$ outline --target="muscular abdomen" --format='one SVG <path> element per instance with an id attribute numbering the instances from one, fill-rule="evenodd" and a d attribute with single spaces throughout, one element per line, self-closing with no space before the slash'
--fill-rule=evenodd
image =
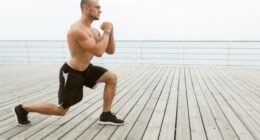
<path id="1" fill-rule="evenodd" d="M 73 68 L 80 71 L 84 71 L 86 69 L 93 57 L 93 54 L 90 53 L 86 51 L 78 44 L 72 40 L 69 40 L 68 38 L 68 46 L 70 51 L 71 57 L 69 61 L 69 65 Z"/>

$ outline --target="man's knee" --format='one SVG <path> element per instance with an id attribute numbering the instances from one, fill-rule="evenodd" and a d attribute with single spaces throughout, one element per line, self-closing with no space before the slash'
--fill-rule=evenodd
<path id="1" fill-rule="evenodd" d="M 65 116 L 66 114 L 66 112 L 64 111 L 58 111 L 58 114 L 56 115 L 61 116 Z"/>
<path id="2" fill-rule="evenodd" d="M 116 84 L 117 82 L 117 75 L 115 73 L 111 72 L 109 72 L 107 80 L 107 83 Z"/>
<path id="3" fill-rule="evenodd" d="M 65 116 L 69 109 L 70 108 L 65 109 L 61 106 L 58 106 L 57 111 L 57 115 L 60 116 Z"/>

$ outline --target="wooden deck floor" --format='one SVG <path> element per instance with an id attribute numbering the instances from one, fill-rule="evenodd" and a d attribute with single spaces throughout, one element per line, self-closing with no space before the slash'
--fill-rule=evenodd
<path id="1" fill-rule="evenodd" d="M 84 89 L 84 97 L 82 101 L 71 108 L 67 115 L 63 117 L 49 116 L 32 113 L 29 115 L 32 125 L 27 127 L 18 127 L 11 108 L 20 103 L 48 102 L 53 103 L 57 103 L 58 78 L 58 73 L 60 65 L 0 65 L 0 139 L 9 139 L 20 140 L 24 139 L 35 140 L 43 139 L 48 140 L 75 140 L 73 139 L 86 140 L 92 139 L 99 140 L 124 140 L 122 139 L 137 140 L 141 139 L 148 140 L 158 139 L 163 140 L 206 140 L 219 140 L 223 139 L 228 140 L 235 140 L 239 139 L 246 140 L 256 139 L 260 140 L 260 69 L 252 68 L 209 67 L 183 66 L 158 66 L 126 65 L 108 65 L 107 68 L 117 73 L 119 78 L 116 96 L 113 105 L 113 110 L 119 118 L 123 118 L 127 123 L 123 126 L 118 127 L 114 126 L 98 125 L 97 121 L 102 110 L 102 93 L 104 85 L 99 85 L 96 90 Z"/>

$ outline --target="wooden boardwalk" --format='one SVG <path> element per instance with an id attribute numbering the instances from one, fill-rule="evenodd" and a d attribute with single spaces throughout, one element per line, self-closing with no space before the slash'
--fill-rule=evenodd
<path id="1" fill-rule="evenodd" d="M 260 69 L 254 68 L 242 68 L 220 67 L 204 66 L 206 67 L 188 66 L 116 65 L 108 65 L 107 68 L 117 73 L 119 78 L 116 96 L 113 105 L 113 110 L 119 118 L 123 118 L 127 123 L 123 126 L 98 125 L 97 121 L 102 110 L 102 93 L 104 85 L 100 85 L 94 90 L 84 88 L 84 99 L 79 103 L 72 107 L 66 116 L 62 117 L 41 115 L 36 113 L 31 113 L 29 117 L 33 124 L 25 128 L 17 126 L 14 116 L 11 108 L 20 103 L 48 102 L 57 104 L 58 74 L 60 65 L 26 65 L 0 65 L 0 140 L 4 139 L 21 140 L 25 139 L 32 140 L 54 140 L 58 139 L 65 140 L 88 140 L 92 139 L 99 140 L 121 140 L 125 139 L 132 140 L 138 140 L 142 139 L 147 140 L 192 140 L 239 140 L 237 139 L 247 140 L 260 139 Z"/>

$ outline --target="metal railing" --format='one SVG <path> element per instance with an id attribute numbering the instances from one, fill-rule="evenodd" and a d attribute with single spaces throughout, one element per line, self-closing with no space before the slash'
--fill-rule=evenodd
<path id="1" fill-rule="evenodd" d="M 150 41 L 135 40 L 137 41 L 118 40 L 117 43 L 117 49 L 115 55 L 105 55 L 101 58 L 93 58 L 94 63 L 134 64 L 142 64 L 185 65 L 212 65 L 235 66 L 260 66 L 260 41 Z M 0 63 L 62 63 L 69 59 L 69 53 L 66 41 L 60 40 L 13 40 L 9 41 L 3 39 L 0 43 Z"/>

